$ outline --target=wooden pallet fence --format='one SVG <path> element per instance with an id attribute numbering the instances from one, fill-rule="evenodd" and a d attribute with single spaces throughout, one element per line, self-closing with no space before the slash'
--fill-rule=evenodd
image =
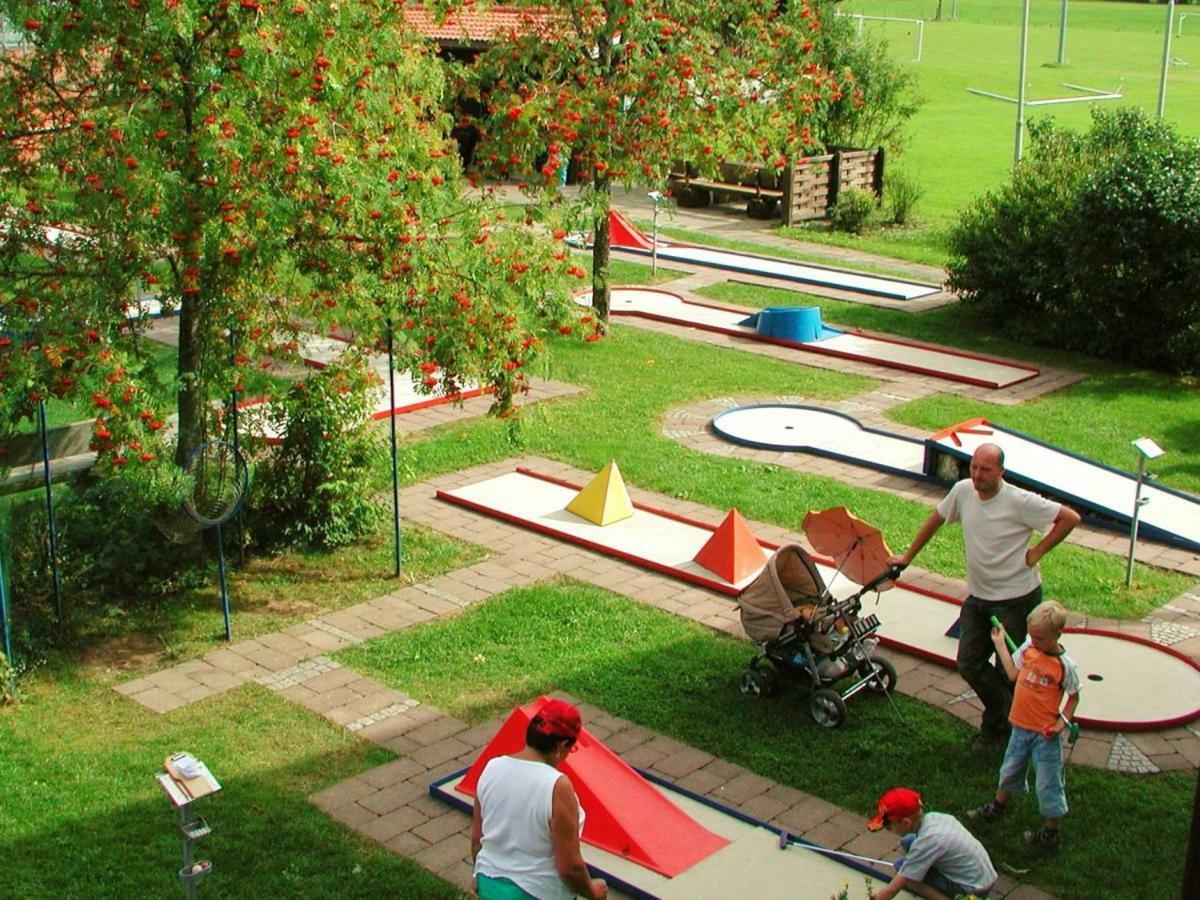
<path id="1" fill-rule="evenodd" d="M 786 171 L 782 217 L 785 224 L 826 217 L 835 204 L 841 191 L 850 188 L 869 189 L 878 196 L 882 196 L 885 155 L 883 147 L 867 149 L 836 149 L 827 154 L 799 158 Z"/>

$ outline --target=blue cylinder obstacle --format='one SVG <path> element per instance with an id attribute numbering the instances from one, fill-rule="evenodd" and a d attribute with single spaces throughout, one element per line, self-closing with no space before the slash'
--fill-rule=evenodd
<path id="1" fill-rule="evenodd" d="M 801 308 L 793 307 L 770 307 L 762 310 L 757 316 L 755 326 L 759 334 L 769 337 L 799 342 L 809 342 L 819 340 L 823 335 L 820 307 Z"/>

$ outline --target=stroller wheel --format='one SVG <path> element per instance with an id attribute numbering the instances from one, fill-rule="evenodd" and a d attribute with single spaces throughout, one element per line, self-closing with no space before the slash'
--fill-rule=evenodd
<path id="1" fill-rule="evenodd" d="M 822 688 L 813 692 L 810 697 L 810 714 L 816 723 L 825 728 L 837 728 L 844 722 L 846 714 L 846 704 L 838 692 L 829 688 Z"/>
<path id="2" fill-rule="evenodd" d="M 744 695 L 756 699 L 760 699 L 774 695 L 778 691 L 779 677 L 773 667 L 766 667 L 749 669 L 743 673 L 739 685 L 739 691 Z"/>
<path id="3" fill-rule="evenodd" d="M 868 663 L 870 667 L 868 674 L 874 674 L 872 681 L 868 683 L 868 687 L 872 692 L 887 693 L 893 691 L 898 679 L 898 674 L 893 664 L 888 659 L 881 657 L 872 657 Z"/>

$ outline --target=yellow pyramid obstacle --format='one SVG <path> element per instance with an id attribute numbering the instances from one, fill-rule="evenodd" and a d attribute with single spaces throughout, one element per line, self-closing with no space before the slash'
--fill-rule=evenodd
<path id="1" fill-rule="evenodd" d="M 604 526 L 631 517 L 633 513 L 633 507 L 616 462 L 614 459 L 580 491 L 565 508 L 571 512 L 597 525 Z"/>

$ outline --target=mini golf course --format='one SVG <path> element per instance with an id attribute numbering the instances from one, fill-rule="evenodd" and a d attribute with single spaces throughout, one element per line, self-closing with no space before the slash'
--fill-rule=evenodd
<path id="1" fill-rule="evenodd" d="M 820 407 L 795 404 L 761 404 L 734 408 L 716 415 L 709 424 L 715 434 L 731 442 L 756 448 L 810 453 L 912 478 L 949 483 L 963 477 L 973 451 L 984 442 L 996 443 L 1004 450 L 1006 479 L 1070 505 L 1095 524 L 1129 531 L 1137 488 L 1137 476 L 979 418 L 967 420 L 937 432 L 924 440 L 866 427 L 849 415 Z M 1200 498 L 1146 481 L 1141 496 L 1146 499 L 1139 513 L 1139 535 L 1190 550 L 1200 550 Z"/>
<path id="2" fill-rule="evenodd" d="M 836 289 L 849 292 L 901 301 L 909 301 L 940 293 L 942 289 L 937 285 L 869 274 L 852 270 L 797 262 L 755 254 L 720 249 L 685 243 L 650 239 L 618 211 L 609 212 L 611 249 L 647 256 L 656 256 L 659 260 L 689 263 L 706 267 L 773 278 L 795 283 Z"/>
<path id="3" fill-rule="evenodd" d="M 437 493 L 439 499 L 708 588 L 734 598 L 756 575 L 775 545 L 754 538 L 735 509 L 718 528 L 631 502 L 616 466 L 611 464 L 586 486 L 574 485 L 525 469 Z M 1064 644 L 1077 662 L 1086 682 L 1077 720 L 1086 727 L 1128 731 L 1158 729 L 1186 723 L 1200 716 L 1200 668 L 1185 656 L 1151 642 L 1120 633 L 1069 628 Z M 863 608 L 877 614 L 884 624 L 879 632 L 882 643 L 953 669 L 957 641 L 945 635 L 957 620 L 961 601 L 902 581 Z M 817 568 L 836 597 L 848 597 L 856 588 L 827 562 Z"/>
<path id="4" fill-rule="evenodd" d="M 780 307 L 757 312 L 711 303 L 701 303 L 664 290 L 633 287 L 617 287 L 611 291 L 611 314 L 618 316 L 632 316 L 774 344 L 803 352 L 857 361 L 991 389 L 1008 387 L 1036 377 L 1041 372 L 1035 366 L 906 339 L 823 325 L 818 308 Z M 576 297 L 580 305 L 591 305 L 590 291 Z"/>
<path id="5" fill-rule="evenodd" d="M 570 779 L 586 814 L 582 836 L 589 867 L 610 884 L 637 898 L 687 898 L 703 896 L 784 896 L 802 886 L 806 896 L 835 896 L 846 886 L 852 898 L 867 897 L 865 881 L 877 889 L 883 884 L 877 873 L 846 855 L 791 837 L 745 814 L 634 770 L 584 728 L 573 751 L 559 769 Z M 489 759 L 522 749 L 527 723 L 548 698 L 543 697 L 525 707 L 515 709 L 472 766 L 431 783 L 429 795 L 457 809 L 470 813 L 479 776 Z"/>

